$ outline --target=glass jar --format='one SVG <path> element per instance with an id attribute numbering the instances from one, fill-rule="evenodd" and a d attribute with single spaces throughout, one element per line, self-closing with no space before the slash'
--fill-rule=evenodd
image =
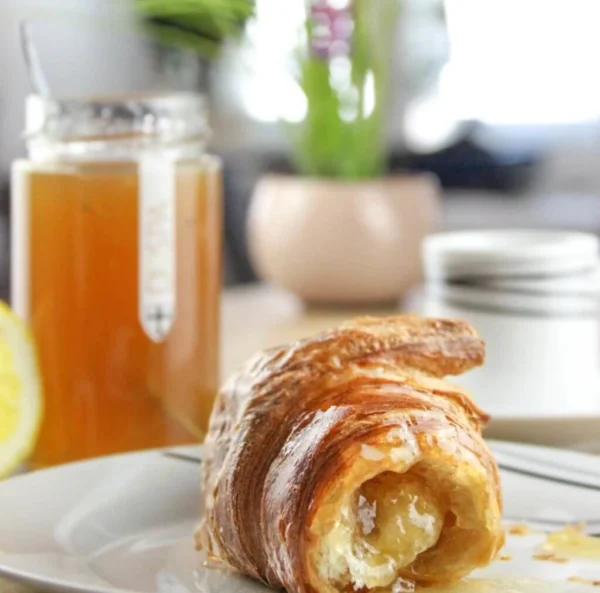
<path id="1" fill-rule="evenodd" d="M 221 272 L 222 200 L 220 160 L 203 152 L 208 129 L 203 98 L 193 93 L 136 97 L 65 100 L 33 96 L 28 99 L 26 135 L 30 158 L 14 163 L 12 183 L 12 305 L 29 322 L 36 340 L 44 388 L 45 414 L 37 447 L 30 462 L 35 468 L 111 453 L 194 442 L 203 437 L 218 384 L 219 306 Z"/>

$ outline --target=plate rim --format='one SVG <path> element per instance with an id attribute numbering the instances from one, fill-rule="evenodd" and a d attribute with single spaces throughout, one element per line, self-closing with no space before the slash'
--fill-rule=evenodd
<path id="1" fill-rule="evenodd" d="M 563 421 L 573 423 L 578 423 L 586 421 L 600 420 L 600 369 L 598 369 L 597 383 L 589 389 L 596 392 L 596 398 L 590 402 L 589 408 L 585 410 L 572 413 L 567 410 L 548 413 L 537 414 L 525 412 L 492 412 L 486 408 L 490 416 L 490 423 L 497 422 L 507 422 L 521 423 L 530 422 L 538 424 L 555 421 Z"/>
<path id="2" fill-rule="evenodd" d="M 600 404 L 597 409 L 591 410 L 587 413 L 583 412 L 579 412 L 573 415 L 569 414 L 560 413 L 545 415 L 507 415 L 495 413 L 490 413 L 490 424 L 496 422 L 511 423 L 534 423 L 539 424 L 549 422 L 565 422 L 574 423 L 591 422 L 600 420 Z"/>

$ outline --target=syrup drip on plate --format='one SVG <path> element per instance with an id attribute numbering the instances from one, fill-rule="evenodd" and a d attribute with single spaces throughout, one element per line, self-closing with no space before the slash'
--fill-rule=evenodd
<path id="1" fill-rule="evenodd" d="M 549 534 L 541 547 L 541 551 L 552 554 L 558 557 L 573 558 L 580 558 L 600 560 L 600 538 L 587 536 L 584 531 L 584 526 L 568 526 L 561 530 Z"/>

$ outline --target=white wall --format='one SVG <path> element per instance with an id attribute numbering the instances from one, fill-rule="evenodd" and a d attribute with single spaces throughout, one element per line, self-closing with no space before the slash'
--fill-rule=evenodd
<path id="1" fill-rule="evenodd" d="M 0 0 L 0 179 L 6 175 L 12 160 L 25 151 L 21 137 L 24 121 L 24 98 L 31 91 L 21 51 L 18 29 L 22 19 L 32 19 L 31 32 L 54 94 L 70 95 L 147 90 L 157 84 L 153 67 L 143 39 L 134 32 L 135 19 L 128 0 Z"/>

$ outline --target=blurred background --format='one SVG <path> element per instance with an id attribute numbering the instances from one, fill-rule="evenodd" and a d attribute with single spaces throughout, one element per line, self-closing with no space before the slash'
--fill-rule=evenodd
<path id="1" fill-rule="evenodd" d="M 596 0 L 405 0 L 400 7 L 387 0 L 364 2 L 363 41 L 372 53 L 369 64 L 380 64 L 364 71 L 363 85 L 356 97 L 342 89 L 348 67 L 346 40 L 358 35 L 357 23 L 347 18 L 348 0 L 308 3 L 303 0 L 54 0 L 3 0 L 0 9 L 0 65 L 3 75 L 0 90 L 0 180 L 2 196 L 0 285 L 8 294 L 9 174 L 11 161 L 23 155 L 24 98 L 31 91 L 18 25 L 26 20 L 33 44 L 54 95 L 106 94 L 164 89 L 204 91 L 209 99 L 212 131 L 211 150 L 223 157 L 226 215 L 225 238 L 225 281 L 229 286 L 257 280 L 247 252 L 246 214 L 256 182 L 267 172 L 298 172 L 310 176 L 369 177 L 389 171 L 431 171 L 439 177 L 442 187 L 441 227 L 449 229 L 488 227 L 547 227 L 600 232 L 600 78 L 598 74 L 600 3 Z M 326 55 L 330 86 L 338 90 L 337 116 L 343 130 L 344 110 L 358 100 L 365 114 L 359 144 L 364 150 L 354 169 L 350 156 L 345 170 L 327 169 L 327 162 L 337 163 L 335 151 L 314 140 L 307 125 L 298 132 L 298 125 L 314 115 L 313 106 L 320 103 L 326 116 L 328 95 L 322 93 L 319 67 L 298 54 L 299 42 L 309 22 L 313 55 Z M 333 128 L 333 119 L 312 122 L 314 129 Z M 375 154 L 372 164 L 364 162 L 364 151 Z M 353 62 L 353 78 L 361 66 Z"/>

